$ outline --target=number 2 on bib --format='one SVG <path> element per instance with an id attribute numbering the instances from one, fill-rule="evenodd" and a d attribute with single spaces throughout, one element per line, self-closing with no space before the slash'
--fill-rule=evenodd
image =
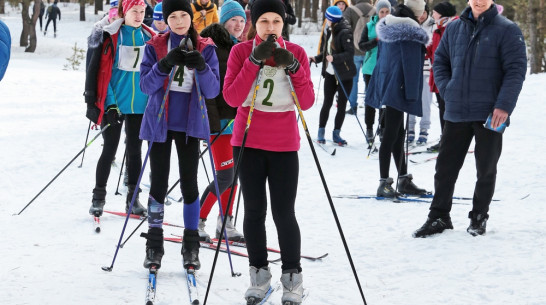
<path id="1" fill-rule="evenodd" d="M 263 100 L 262 105 L 267 106 L 273 106 L 273 104 L 268 100 L 270 99 L 273 92 L 274 86 L 274 81 L 271 79 L 266 79 L 264 82 L 263 88 L 268 88 L 269 90 L 267 95 L 265 99 Z"/>

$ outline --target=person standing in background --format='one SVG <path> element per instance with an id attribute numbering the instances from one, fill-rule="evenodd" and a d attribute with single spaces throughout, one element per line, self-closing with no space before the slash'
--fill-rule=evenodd
<path id="1" fill-rule="evenodd" d="M 375 8 L 368 2 L 371 0 L 353 0 L 353 5 L 348 7 L 343 13 L 344 18 L 349 24 L 353 33 L 353 39 L 360 38 L 363 30 L 370 19 L 375 13 Z M 348 92 L 349 96 L 348 98 L 350 106 L 349 110 L 347 110 L 346 114 L 357 115 L 358 97 L 359 88 L 358 88 L 360 73 L 357 72 L 353 78 L 353 82 L 352 89 Z M 363 65 L 365 52 L 361 50 L 357 46 L 358 42 L 356 42 L 353 59 L 356 70 L 360 71 Z"/>

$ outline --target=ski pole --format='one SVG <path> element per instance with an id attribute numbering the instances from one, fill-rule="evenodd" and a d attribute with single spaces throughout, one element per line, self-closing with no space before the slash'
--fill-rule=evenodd
<path id="1" fill-rule="evenodd" d="M 69 165 L 73 163 L 78 157 L 81 154 L 99 137 L 110 125 L 111 124 L 107 124 L 99 133 L 92 138 L 90 142 L 86 144 L 82 150 L 71 160 L 66 165 L 52 180 L 50 180 L 48 184 L 28 203 L 27 204 L 23 209 L 16 214 L 13 215 L 20 215 L 38 196 L 42 194 L 43 191 L 49 187 L 49 185 L 59 177 L 61 173 L 63 173 Z"/>
<path id="2" fill-rule="evenodd" d="M 227 214 L 231 206 L 234 193 L 234 187 L 236 182 L 238 178 L 238 174 L 247 137 L 254 109 L 255 102 L 258 90 L 259 90 L 261 78 L 263 73 L 263 62 L 262 62 L 259 69 L 251 103 L 242 141 L 241 147 L 235 168 L 235 172 L 225 213 L 222 223 L 222 227 L 220 231 L 220 235 L 218 239 L 222 240 L 224 231 L 226 226 Z M 206 305 L 210 289 L 214 274 L 214 272 L 220 248 L 221 243 L 218 243 L 215 254 L 209 280 L 206 291 L 203 305 Z M 275 36 L 271 34 L 268 38 L 270 37 Z"/>
<path id="3" fill-rule="evenodd" d="M 93 121 L 89 120 L 89 124 L 86 137 L 84 144 L 86 144 L 87 143 L 90 131 L 92 122 Z M 80 168 L 82 167 L 85 154 L 85 150 L 82 155 L 82 157 L 81 164 L 77 167 Z"/>
<path id="4" fill-rule="evenodd" d="M 349 100 L 349 96 L 346 91 L 344 86 L 340 79 L 336 69 L 335 69 L 332 64 L 332 67 L 334 71 L 336 77 L 347 99 L 348 100 Z M 366 139 L 366 143 L 368 143 L 369 144 L 364 130 L 360 121 L 358 117 L 355 112 L 355 115 L 354 115 L 360 127 L 365 139 Z"/>
<path id="5" fill-rule="evenodd" d="M 168 96 L 172 82 L 174 76 L 179 67 L 178 66 L 174 66 L 169 76 L 169 78 L 163 99 L 159 111 L 157 119 L 156 124 L 153 130 L 151 140 L 149 142 L 147 153 L 146 153 L 138 179 L 131 201 L 128 211 L 131 211 L 138 193 L 139 186 L 147 163 L 150 152 L 154 142 L 156 132 L 159 127 L 163 114 L 165 107 L 166 100 Z M 114 266 L 115 261 L 118 253 L 129 218 L 131 214 L 127 212 L 127 214 L 122 230 L 114 255 L 111 265 L 108 267 L 104 265 L 101 269 L 105 271 L 111 272 Z"/>
<path id="6" fill-rule="evenodd" d="M 208 151 L 210 147 L 211 146 L 216 142 L 219 137 L 233 122 L 233 120 L 232 120 L 222 128 L 218 135 L 216 135 L 214 139 L 211 141 L 210 146 L 208 145 L 207 146 L 204 151 L 200 154 L 199 158 L 202 158 L 204 154 Z M 178 179 L 168 191 L 166 195 L 168 196 L 179 183 L 180 183 L 180 179 Z"/>
<path id="7" fill-rule="evenodd" d="M 202 121 L 205 127 L 205 130 L 209 130 L 208 134 L 210 134 L 209 123 L 208 116 L 206 111 L 205 100 L 202 95 L 197 71 L 194 73 L 194 77 L 200 105 L 202 116 Z M 214 181 L 217 197 L 218 206 L 219 206 L 220 215 L 223 215 L 222 208 L 220 192 L 212 153 L 212 150 L 209 149 L 209 154 L 211 165 L 211 169 Z M 237 272 L 234 272 L 232 261 L 230 248 L 228 244 L 226 245 L 231 272 L 232 277 L 241 276 L 241 273 Z M 207 146 L 210 146 L 210 141 L 208 135 L 205 140 L 207 142 Z M 222 230 L 225 235 L 227 241 L 227 233 L 224 231 L 226 227 L 223 227 Z M 206 169 L 203 158 L 201 158 L 202 162 L 206 172 Z M 222 236 L 220 236 L 221 241 Z M 226 212 L 227 215 L 227 209 Z M 221 219 L 224 220 L 224 218 Z"/>
<path id="8" fill-rule="evenodd" d="M 124 154 L 120 170 L 120 173 L 118 179 L 117 186 L 116 190 L 115 195 L 121 195 L 123 194 L 119 193 L 119 186 L 122 174 L 124 167 L 125 159 L 126 161 L 127 147 L 124 152 Z"/>
<path id="9" fill-rule="evenodd" d="M 298 110 L 307 139 L 310 147 L 323 185 L 335 220 L 338 230 L 346 252 L 353 273 L 360 293 L 363 301 L 365 305 L 367 304 L 365 298 L 355 267 L 353 260 L 342 229 L 334 204 L 327 185 L 326 181 L 317 156 L 306 122 L 304 118 L 303 113 L 292 82 L 289 73 L 287 69 L 285 69 L 285 73 L 289 83 L 291 91 L 292 96 L 295 104 Z"/>

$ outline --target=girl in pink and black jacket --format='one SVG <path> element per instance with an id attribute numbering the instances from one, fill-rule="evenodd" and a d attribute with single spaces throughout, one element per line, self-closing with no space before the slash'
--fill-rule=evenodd
<path id="1" fill-rule="evenodd" d="M 288 70 L 302 109 L 310 109 L 314 100 L 314 94 L 306 52 L 299 46 L 284 40 L 281 36 L 285 15 L 284 6 L 281 1 L 256 0 L 251 9 L 251 19 L 257 33 L 254 38 L 234 46 L 229 57 L 223 90 L 224 98 L 229 105 L 238 108 L 234 124 L 231 143 L 234 147 L 234 159 L 238 160 L 239 154 L 243 152 L 241 147 L 256 82 L 260 78 L 259 88 L 255 101 L 251 124 L 248 132 L 241 163 L 236 165 L 239 169 L 239 176 L 244 200 L 245 212 L 243 229 L 249 256 L 251 284 L 245 295 L 246 299 L 260 299 L 264 297 L 271 279 L 267 258 L 265 222 L 267 209 L 266 182 L 268 182 L 271 201 L 271 209 L 280 244 L 283 273 L 281 279 L 284 290 L 282 301 L 301 302 L 302 290 L 302 278 L 300 260 L 301 239 L 294 209 L 298 179 L 299 164 L 297 151 L 300 147 L 300 138 L 296 118 L 295 107 L 289 83 L 284 68 Z M 275 42 L 266 40 L 272 35 L 280 38 Z"/>

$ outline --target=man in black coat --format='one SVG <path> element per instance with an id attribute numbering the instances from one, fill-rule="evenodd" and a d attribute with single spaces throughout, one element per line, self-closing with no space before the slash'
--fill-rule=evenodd
<path id="1" fill-rule="evenodd" d="M 456 181 L 471 142 L 475 140 L 475 154 L 477 173 L 477 178 L 473 198 L 473 206 L 469 214 L 470 224 L 466 231 L 474 236 L 486 234 L 489 206 L 494 193 L 498 163 L 502 148 L 502 131 L 498 128 L 509 124 L 509 116 L 514 109 L 523 84 L 527 67 L 525 42 L 521 31 L 516 24 L 499 14 L 493 0 L 469 0 L 469 6 L 462 13 L 459 19 L 448 25 L 435 54 L 433 68 L 436 84 L 445 102 L 444 127 L 436 166 L 435 183 L 435 193 L 427 220 L 424 225 L 413 234 L 414 237 L 426 237 L 453 228 L 449 213 L 452 205 L 452 198 Z M 491 122 L 487 127 L 488 116 Z"/>

